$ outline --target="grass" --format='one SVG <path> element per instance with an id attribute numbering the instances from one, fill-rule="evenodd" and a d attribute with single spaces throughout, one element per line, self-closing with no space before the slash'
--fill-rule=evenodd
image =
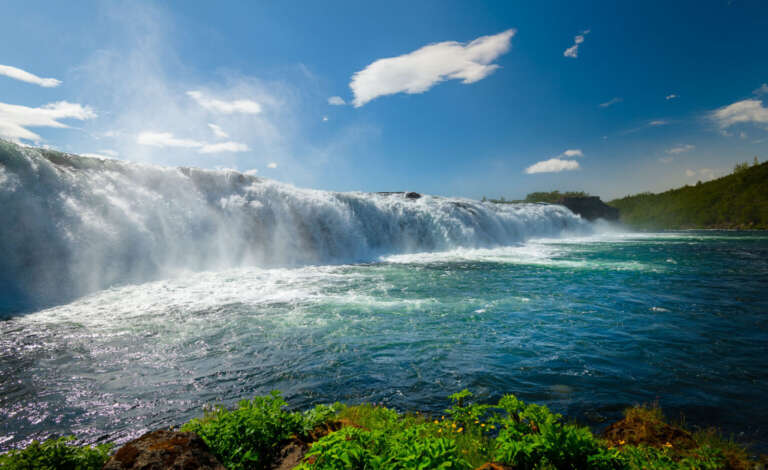
<path id="1" fill-rule="evenodd" d="M 474 403 L 472 394 L 465 390 L 450 396 L 453 405 L 439 416 L 397 412 L 386 407 L 367 404 L 352 406 L 339 405 L 319 406 L 304 412 L 290 411 L 279 393 L 242 401 L 232 411 L 217 406 L 182 426 L 182 430 L 197 432 L 215 455 L 229 469 L 271 469 L 280 463 L 280 451 L 286 444 L 298 441 L 311 446 L 296 470 L 411 470 L 445 469 L 468 470 L 490 464 L 518 470 L 569 469 L 645 469 L 734 470 L 766 468 L 750 458 L 745 448 L 711 429 L 690 433 L 683 425 L 670 423 L 657 405 L 631 407 L 626 410 L 624 419 L 611 425 L 601 436 L 594 435 L 588 428 L 565 422 L 562 416 L 541 405 L 525 403 L 512 395 L 505 395 L 495 404 Z M 70 446 L 65 438 L 32 444 L 25 449 L 0 456 L 0 469 L 59 468 L 85 470 L 101 468 L 108 454 L 109 446 L 85 447 Z"/>
<path id="2" fill-rule="evenodd" d="M 13 450 L 0 456 L 0 469 L 7 470 L 100 470 L 107 461 L 112 445 L 108 444 L 93 446 L 78 446 L 69 444 L 76 438 L 71 436 L 55 439 L 50 439 L 42 443 L 35 441 L 25 448 L 20 450 Z"/>

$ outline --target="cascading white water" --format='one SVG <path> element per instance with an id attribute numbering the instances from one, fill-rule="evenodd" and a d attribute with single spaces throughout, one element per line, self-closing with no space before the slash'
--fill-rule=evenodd
<path id="1" fill-rule="evenodd" d="M 0 292 L 0 312 L 59 301 L 116 284 L 139 282 L 166 276 L 185 270 L 208 270 L 245 265 L 269 267 L 368 261 L 389 254 L 500 246 L 521 242 L 532 237 L 556 236 L 566 231 L 589 231 L 591 225 L 561 206 L 531 204 L 498 205 L 462 199 L 425 196 L 411 201 L 401 194 L 339 193 L 304 189 L 231 171 L 170 168 L 77 156 L 0 141 Z"/>

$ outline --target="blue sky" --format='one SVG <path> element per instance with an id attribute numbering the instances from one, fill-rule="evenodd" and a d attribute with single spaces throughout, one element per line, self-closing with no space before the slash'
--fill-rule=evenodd
<path id="1" fill-rule="evenodd" d="M 759 1 L 651 2 L 294 2 L 80 2 L 7 1 L 0 23 L 0 138 L 69 151 L 164 165 L 232 168 L 302 186 L 322 189 L 376 191 L 409 190 L 450 196 L 519 198 L 534 190 L 583 190 L 609 198 L 648 190 L 657 191 L 726 174 L 737 162 L 768 157 L 768 3 Z"/>

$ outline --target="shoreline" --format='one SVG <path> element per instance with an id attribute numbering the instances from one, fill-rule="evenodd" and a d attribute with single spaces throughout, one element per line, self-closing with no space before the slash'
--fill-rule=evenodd
<path id="1" fill-rule="evenodd" d="M 472 393 L 464 390 L 450 396 L 453 405 L 438 416 L 416 412 L 399 412 L 377 404 L 345 405 L 318 405 L 306 411 L 289 411 L 279 392 L 239 402 L 236 408 L 205 407 L 203 416 L 193 419 L 176 429 L 155 429 L 119 446 L 109 443 L 97 445 L 70 445 L 73 438 L 52 439 L 0 454 L 0 468 L 38 468 L 23 465 L 32 459 L 78 459 L 89 464 L 79 467 L 84 470 L 100 468 L 106 463 L 105 469 L 137 468 L 138 462 L 175 459 L 179 462 L 195 462 L 198 468 L 317 470 L 337 468 L 366 468 L 383 458 L 400 462 L 395 468 L 443 468 L 438 463 L 446 464 L 451 468 L 495 470 L 519 468 L 613 468 L 685 468 L 730 469 L 765 468 L 768 456 L 755 454 L 746 446 L 726 438 L 715 428 L 691 430 L 684 423 L 669 421 L 657 405 L 638 405 L 625 409 L 623 419 L 611 423 L 599 434 L 550 411 L 546 406 L 524 403 L 512 395 L 505 395 L 495 404 L 474 403 Z M 54 465 L 65 465 L 65 460 L 59 460 Z"/>

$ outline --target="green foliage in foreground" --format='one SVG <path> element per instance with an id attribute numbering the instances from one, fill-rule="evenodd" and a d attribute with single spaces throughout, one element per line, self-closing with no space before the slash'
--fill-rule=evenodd
<path id="1" fill-rule="evenodd" d="M 34 441 L 23 450 L 12 450 L 5 454 L 0 455 L 0 468 L 12 470 L 100 470 L 108 459 L 112 444 L 105 444 L 94 446 L 76 446 L 67 444 L 76 438 L 70 436 L 57 439 L 51 439 L 42 443 Z"/>
<path id="2" fill-rule="evenodd" d="M 643 193 L 610 201 L 608 204 L 620 210 L 621 221 L 636 228 L 649 229 L 724 228 L 768 229 L 768 162 L 761 164 L 756 162 L 751 166 L 745 163 L 737 165 L 732 174 L 706 183 L 699 182 L 694 186 L 686 186 L 657 194 Z"/>
<path id="3" fill-rule="evenodd" d="M 512 395 L 506 395 L 495 406 L 470 403 L 473 394 L 465 390 L 451 396 L 454 405 L 440 419 L 431 421 L 420 415 L 401 415 L 385 408 L 366 405 L 342 408 L 337 417 L 348 426 L 322 438 L 313 445 L 299 470 L 385 469 L 389 470 L 462 469 L 476 468 L 487 462 L 502 463 L 521 470 L 546 469 L 695 469 L 705 470 L 730 468 L 721 450 L 715 446 L 705 445 L 693 451 L 679 452 L 675 449 L 625 445 L 615 447 L 592 434 L 588 428 L 565 423 L 561 415 L 552 413 L 546 406 L 524 403 Z"/>
<path id="4" fill-rule="evenodd" d="M 269 395 L 241 401 L 235 409 L 230 411 L 220 406 L 206 412 L 202 418 L 194 419 L 182 426 L 181 430 L 195 432 L 203 439 L 217 458 L 229 469 L 269 469 L 283 443 L 292 437 L 305 435 L 317 426 L 329 420 L 335 413 L 335 407 L 319 406 L 306 412 L 289 412 L 285 410 L 286 403 L 277 391 Z"/>
<path id="5" fill-rule="evenodd" d="M 347 406 L 319 406 L 305 412 L 287 412 L 285 402 L 278 393 L 243 401 L 233 410 L 216 407 L 184 425 L 181 430 L 197 432 L 220 461 L 229 469 L 270 469 L 277 463 L 279 451 L 291 439 L 310 441 L 319 434 L 327 433 L 313 444 L 297 470 L 425 470 L 432 469 L 469 470 L 490 462 L 504 464 L 519 470 L 567 469 L 668 470 L 682 469 L 701 470 L 757 468 L 748 458 L 745 449 L 709 430 L 693 434 L 694 445 L 679 449 L 669 442 L 659 444 L 651 439 L 629 443 L 619 440 L 612 442 L 598 438 L 588 428 L 564 422 L 561 415 L 553 413 L 545 406 L 525 403 L 512 395 L 505 395 L 494 405 L 473 403 L 471 392 L 465 390 L 450 396 L 453 404 L 441 417 L 429 418 L 420 414 L 401 414 L 385 407 L 369 405 Z M 72 437 L 32 444 L 25 449 L 0 455 L 0 469 L 100 469 L 107 459 L 110 445 L 77 447 L 66 444 Z M 627 410 L 625 419 L 638 429 L 653 429 L 666 422 L 660 408 L 640 406 Z"/>

